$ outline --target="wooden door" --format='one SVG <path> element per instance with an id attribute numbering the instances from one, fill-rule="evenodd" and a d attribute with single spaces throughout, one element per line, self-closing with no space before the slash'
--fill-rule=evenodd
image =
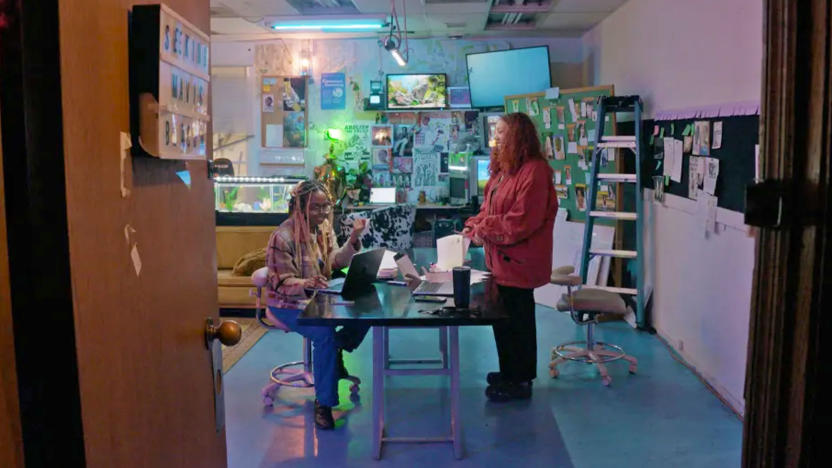
<path id="1" fill-rule="evenodd" d="M 218 319 L 213 194 L 205 163 L 126 158 L 122 165 L 121 134 L 129 131 L 128 11 L 136 0 L 40 0 L 0 3 L 11 6 L 15 32 L 0 35 L 0 100 L 2 104 L 11 298 L 16 343 L 23 455 L 32 466 L 149 467 L 221 467 L 226 465 L 225 431 L 216 429 L 211 357 L 203 342 L 206 317 Z M 209 0 L 169 0 L 165 3 L 203 31 L 209 31 Z M 191 175 L 190 187 L 176 175 L 184 170 Z"/>
<path id="2" fill-rule="evenodd" d="M 826 445 L 830 416 L 830 320 L 828 315 L 832 308 L 832 255 L 829 250 L 832 245 L 832 4 L 827 0 L 766 0 L 765 5 L 764 41 L 765 45 L 760 148 L 764 178 L 783 182 L 785 223 L 778 228 L 760 228 L 757 252 L 747 370 L 743 465 L 751 467 L 818 466 L 827 464 Z"/>
<path id="3" fill-rule="evenodd" d="M 0 357 L 0 423 L 0 467 L 18 468 L 23 466 L 23 455 L 22 438 L 20 426 L 17 381 L 13 335 L 13 323 L 11 313 L 11 309 L 6 228 L 5 199 L 3 177 L 2 120 L 0 116 Z"/>

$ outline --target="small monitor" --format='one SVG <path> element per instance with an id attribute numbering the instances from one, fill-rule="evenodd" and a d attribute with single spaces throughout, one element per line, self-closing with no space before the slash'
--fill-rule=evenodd
<path id="1" fill-rule="evenodd" d="M 449 188 L 450 202 L 454 205 L 463 205 L 468 203 L 467 179 L 464 177 L 452 177 L 449 178 Z"/>
<path id="2" fill-rule="evenodd" d="M 475 172 L 476 170 L 477 192 L 478 196 L 480 197 L 484 196 L 485 185 L 488 181 L 489 177 L 489 169 L 490 160 L 486 158 L 481 158 L 476 160 L 476 165 Z"/>
<path id="3" fill-rule="evenodd" d="M 381 103 L 381 96 L 379 95 L 370 95 L 369 98 L 369 103 L 373 105 L 380 105 Z"/>
<path id="4" fill-rule="evenodd" d="M 396 187 L 390 187 L 388 188 L 371 188 L 370 199 L 370 203 L 375 204 L 396 204 Z"/>

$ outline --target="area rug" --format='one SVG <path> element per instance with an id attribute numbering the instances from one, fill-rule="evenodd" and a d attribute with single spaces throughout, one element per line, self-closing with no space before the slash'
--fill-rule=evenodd
<path id="1" fill-rule="evenodd" d="M 223 369 L 223 373 L 227 373 L 235 363 L 241 359 L 265 334 L 269 330 L 258 323 L 256 319 L 250 318 L 235 317 L 232 320 L 236 321 L 242 328 L 242 337 L 239 343 L 233 347 L 222 346 Z"/>

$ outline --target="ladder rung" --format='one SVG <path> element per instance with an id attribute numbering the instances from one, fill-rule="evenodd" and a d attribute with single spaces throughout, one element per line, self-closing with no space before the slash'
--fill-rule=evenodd
<path id="1" fill-rule="evenodd" d="M 602 137 L 602 142 L 613 141 L 632 141 L 634 142 L 636 137 L 633 135 L 606 135 Z"/>
<path id="2" fill-rule="evenodd" d="M 638 255 L 637 251 L 633 250 L 626 250 L 604 249 L 590 249 L 590 254 L 594 255 L 610 257 L 630 259 L 635 259 Z"/>
<path id="3" fill-rule="evenodd" d="M 637 213 L 631 212 L 625 212 L 603 211 L 590 211 L 589 215 L 593 217 L 623 220 L 637 220 Z"/>
<path id="4" fill-rule="evenodd" d="M 611 142 L 602 142 L 597 145 L 598 148 L 624 148 L 635 149 L 637 144 L 633 141 L 613 141 Z"/>
<path id="5" fill-rule="evenodd" d="M 634 288 L 626 288 L 606 286 L 584 285 L 585 289 L 586 288 L 598 289 L 614 293 L 632 295 L 638 295 L 638 290 Z"/>
<path id="6" fill-rule="evenodd" d="M 616 182 L 630 182 L 634 183 L 637 181 L 636 174 L 616 173 L 598 173 L 598 179 L 601 180 Z"/>

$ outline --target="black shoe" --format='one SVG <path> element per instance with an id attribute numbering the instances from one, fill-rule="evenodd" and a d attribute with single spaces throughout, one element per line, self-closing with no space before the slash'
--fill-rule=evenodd
<path id="1" fill-rule="evenodd" d="M 337 375 L 339 380 L 349 377 L 349 374 L 344 364 L 343 355 L 343 350 L 339 348 L 337 351 Z"/>
<path id="2" fill-rule="evenodd" d="M 489 372 L 486 377 L 487 383 L 490 385 L 495 385 L 503 381 L 502 374 L 499 372 Z"/>
<path id="3" fill-rule="evenodd" d="M 325 430 L 330 430 L 334 429 L 334 421 L 332 413 L 331 408 L 327 406 L 320 405 L 317 400 L 315 400 L 314 413 L 315 424 L 318 429 Z"/>
<path id="4" fill-rule="evenodd" d="M 531 381 L 521 382 L 510 382 L 504 381 L 487 387 L 485 392 L 488 399 L 493 402 L 503 402 L 518 399 L 529 399 L 532 394 L 532 388 Z"/>

